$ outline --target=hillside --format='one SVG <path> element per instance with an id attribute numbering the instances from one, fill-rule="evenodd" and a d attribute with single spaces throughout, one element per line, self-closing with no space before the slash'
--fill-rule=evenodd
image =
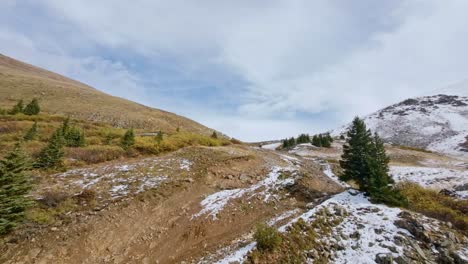
<path id="1" fill-rule="evenodd" d="M 468 129 L 468 97 L 445 95 L 435 95 L 409 99 L 390 106 L 364 117 L 366 124 L 372 131 L 376 131 L 386 141 L 390 143 L 427 149 L 443 153 L 455 155 L 468 155 L 467 145 Z M 335 135 L 343 134 L 348 125 L 346 125 L 332 132 Z"/>
<path id="2" fill-rule="evenodd" d="M 29 100 L 34 97 L 39 99 L 43 112 L 50 114 L 58 114 L 86 120 L 104 122 L 117 127 L 132 127 L 155 131 L 161 130 L 165 132 L 175 131 L 178 127 L 185 131 L 209 135 L 213 131 L 196 122 L 181 116 L 161 110 L 148 107 L 120 98 L 108 95 L 84 84 L 46 70 L 21 62 L 0 54 L 0 107 L 7 108 L 12 106 L 20 99 Z"/>

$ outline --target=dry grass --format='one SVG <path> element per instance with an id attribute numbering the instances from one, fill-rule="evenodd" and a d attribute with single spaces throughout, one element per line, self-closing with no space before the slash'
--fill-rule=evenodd
<path id="1" fill-rule="evenodd" d="M 85 120 L 104 122 L 119 127 L 132 127 L 156 131 L 173 132 L 179 127 L 181 131 L 185 131 L 207 135 L 211 134 L 213 130 L 191 120 L 168 112 L 148 107 L 120 98 L 108 95 L 86 85 L 51 72 L 9 58 L 0 54 L 0 109 L 10 109 L 19 99 L 23 99 L 27 102 L 34 98 L 38 98 L 43 111 L 49 114 L 57 114 Z"/>
<path id="2" fill-rule="evenodd" d="M 464 232 L 468 232 L 468 200 L 457 200 L 439 193 L 434 190 L 426 189 L 414 183 L 401 183 L 398 187 L 403 195 L 406 196 L 409 202 L 409 209 L 440 220 L 452 223 L 456 227 Z"/>
<path id="3" fill-rule="evenodd" d="M 159 143 L 154 136 L 136 136 L 136 141 L 134 146 L 130 150 L 124 151 L 120 146 L 121 139 L 126 130 L 121 128 L 116 128 L 104 123 L 94 122 L 72 119 L 70 124 L 84 131 L 86 138 L 86 146 L 77 148 L 66 148 L 65 151 L 66 166 L 78 166 L 90 164 L 94 164 L 126 157 L 134 157 L 140 155 L 154 155 L 174 151 L 187 146 L 219 146 L 232 144 L 229 140 L 222 138 L 215 139 L 208 136 L 189 132 L 173 132 L 168 134 L 164 134 L 164 139 Z M 62 126 L 63 121 L 67 118 L 63 116 L 42 114 L 37 116 L 29 116 L 21 115 L 0 115 L 0 158 L 11 150 L 16 142 L 21 141 L 34 122 L 37 122 L 38 128 L 38 133 L 34 140 L 25 142 L 24 145 L 25 150 L 34 158 L 39 154 L 40 150 L 44 147 L 55 130 Z M 137 129 L 136 132 L 138 134 L 146 131 Z"/>

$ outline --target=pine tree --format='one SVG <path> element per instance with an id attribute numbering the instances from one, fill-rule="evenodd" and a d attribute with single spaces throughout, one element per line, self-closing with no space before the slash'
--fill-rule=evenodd
<path id="1" fill-rule="evenodd" d="M 288 139 L 284 139 L 282 142 L 282 148 L 286 149 L 289 148 L 289 140 Z"/>
<path id="2" fill-rule="evenodd" d="M 364 121 L 356 117 L 353 121 L 351 126 L 347 133 L 347 138 L 346 142 L 343 146 L 343 153 L 341 157 L 340 164 L 344 171 L 342 178 L 345 180 L 355 180 L 359 185 L 361 190 L 366 191 L 368 187 L 369 174 L 368 163 L 369 151 L 371 147 L 371 133 L 367 129 Z"/>
<path id="3" fill-rule="evenodd" d="M 309 143 L 310 142 L 310 138 L 308 134 L 300 134 L 297 139 L 297 144 Z"/>
<path id="4" fill-rule="evenodd" d="M 68 131 L 70 127 L 70 117 L 68 117 L 63 121 L 61 129 L 62 131 L 62 135 L 65 135 Z"/>
<path id="5" fill-rule="evenodd" d="M 159 145 L 163 140 L 163 135 L 162 131 L 159 131 L 156 136 L 155 139 L 155 140 Z"/>
<path id="6" fill-rule="evenodd" d="M 128 129 L 122 138 L 121 143 L 122 148 L 126 150 L 127 150 L 132 146 L 135 144 L 135 137 L 133 129 Z"/>
<path id="7" fill-rule="evenodd" d="M 294 147 L 296 145 L 296 141 L 294 137 L 291 137 L 288 141 L 289 148 L 290 147 Z"/>
<path id="8" fill-rule="evenodd" d="M 218 136 L 216 132 L 214 130 L 211 136 L 211 138 L 216 139 L 218 138 Z"/>
<path id="9" fill-rule="evenodd" d="M 0 234 L 5 234 L 12 230 L 17 224 L 23 220 L 26 208 L 31 204 L 29 199 L 26 196 L 31 188 L 31 184 L 25 172 L 29 168 L 29 164 L 27 156 L 24 153 L 20 144 L 19 143 L 15 145 L 14 150 L 5 157 L 4 160 L 0 161 Z"/>
<path id="10" fill-rule="evenodd" d="M 64 152 L 63 148 L 66 142 L 63 135 L 62 128 L 58 128 L 54 133 L 50 139 L 48 145 L 43 149 L 41 151 L 38 158 L 34 164 L 34 168 L 50 168 L 55 169 L 59 168 L 63 166 L 63 160 Z"/>
<path id="11" fill-rule="evenodd" d="M 321 141 L 321 146 L 324 147 L 329 148 L 331 147 L 331 143 L 330 139 L 326 134 L 324 135 L 320 134 L 319 137 L 320 143 Z"/>
<path id="12" fill-rule="evenodd" d="M 340 160 L 340 164 L 344 171 L 342 179 L 347 180 L 351 179 L 356 181 L 359 185 L 360 189 L 370 196 L 371 200 L 375 202 L 384 203 L 394 206 L 407 206 L 407 199 L 402 195 L 392 185 L 394 182 L 389 175 L 389 158 L 386 154 L 383 141 L 377 134 L 372 135 L 369 129 L 368 131 L 365 124 L 360 118 L 355 118 L 351 127 L 347 133 L 347 138 L 343 150 L 342 160 Z"/>
<path id="13" fill-rule="evenodd" d="M 314 135 L 312 139 L 312 144 L 317 147 L 321 147 L 322 145 L 321 146 L 321 141 L 318 135 Z"/>
<path id="14" fill-rule="evenodd" d="M 27 132 L 24 137 L 25 142 L 26 141 L 30 141 L 34 139 L 37 135 L 38 131 L 37 126 L 37 122 L 34 122 L 34 124 L 32 126 Z"/>
<path id="15" fill-rule="evenodd" d="M 64 135 L 66 146 L 71 147 L 81 147 L 85 146 L 85 137 L 84 132 L 83 132 L 79 129 L 73 126 L 69 128 Z"/>
<path id="16" fill-rule="evenodd" d="M 8 114 L 13 115 L 20 114 L 18 113 L 23 113 L 24 109 L 24 104 L 22 99 L 20 100 L 19 100 L 15 106 L 8 112 Z"/>
<path id="17" fill-rule="evenodd" d="M 24 114 L 29 115 L 36 115 L 40 113 L 40 107 L 37 99 L 35 98 L 23 109 Z"/>

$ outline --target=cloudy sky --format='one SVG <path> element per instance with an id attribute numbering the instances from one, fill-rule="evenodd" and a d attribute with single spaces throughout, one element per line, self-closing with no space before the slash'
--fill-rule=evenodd
<path id="1" fill-rule="evenodd" d="M 461 82 L 467 85 L 456 85 L 453 92 L 468 95 L 468 1 L 464 0 L 322 0 L 275 0 L 267 1 L 245 0 L 203 0 L 197 1 L 163 0 L 0 0 L 0 53 L 40 66 L 86 83 L 105 92 L 186 116 L 234 137 L 246 140 L 262 140 L 285 137 L 304 132 L 314 133 L 327 130 L 347 122 L 355 115 L 364 115 L 408 97 L 438 93 L 438 89 Z"/>

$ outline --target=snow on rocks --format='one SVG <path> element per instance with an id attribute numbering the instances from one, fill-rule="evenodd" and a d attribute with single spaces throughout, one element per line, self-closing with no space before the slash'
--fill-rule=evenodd
<path id="1" fill-rule="evenodd" d="M 429 149 L 443 153 L 460 156 L 468 157 L 468 152 L 463 152 L 460 144 L 464 142 L 465 138 L 468 134 L 468 97 L 441 95 L 435 95 L 409 99 L 399 103 L 390 106 L 365 117 L 364 120 L 369 128 L 373 131 L 378 132 L 381 137 L 387 142 L 391 142 L 400 145 L 405 145 Z M 346 125 L 332 132 L 332 135 L 336 136 L 344 133 L 349 125 Z"/>
<path id="2" fill-rule="evenodd" d="M 437 189 L 455 189 L 456 192 L 463 197 L 466 193 L 468 185 L 468 170 L 456 169 L 421 167 L 390 166 L 390 173 L 395 180 L 396 181 L 408 181 L 416 183 L 422 186 Z"/>
<path id="3" fill-rule="evenodd" d="M 180 162 L 180 169 L 183 170 L 190 171 L 191 167 L 193 164 L 192 162 L 186 159 L 181 159 Z"/>
<path id="4" fill-rule="evenodd" d="M 261 147 L 262 149 L 275 150 L 280 146 L 281 146 L 281 143 L 277 142 L 275 143 L 274 143 L 263 145 Z"/>
<path id="5" fill-rule="evenodd" d="M 245 259 L 249 252 L 253 250 L 255 248 L 256 244 L 255 242 L 252 242 L 241 248 L 235 251 L 229 255 L 220 260 L 214 263 L 219 264 L 223 264 L 238 263 L 242 263 Z"/>
<path id="6" fill-rule="evenodd" d="M 249 194 L 248 200 L 257 195 L 263 196 L 265 202 L 271 199 L 270 198 L 275 196 L 272 192 L 286 186 L 295 183 L 293 178 L 289 178 L 281 179 L 282 172 L 288 171 L 293 173 L 293 177 L 297 169 L 290 167 L 273 167 L 265 179 L 249 187 L 236 189 L 219 191 L 206 197 L 205 199 L 201 201 L 202 210 L 198 213 L 192 216 L 192 219 L 199 217 L 206 214 L 208 218 L 210 215 L 215 221 L 217 218 L 217 214 L 224 209 L 225 206 L 231 201 Z"/>

